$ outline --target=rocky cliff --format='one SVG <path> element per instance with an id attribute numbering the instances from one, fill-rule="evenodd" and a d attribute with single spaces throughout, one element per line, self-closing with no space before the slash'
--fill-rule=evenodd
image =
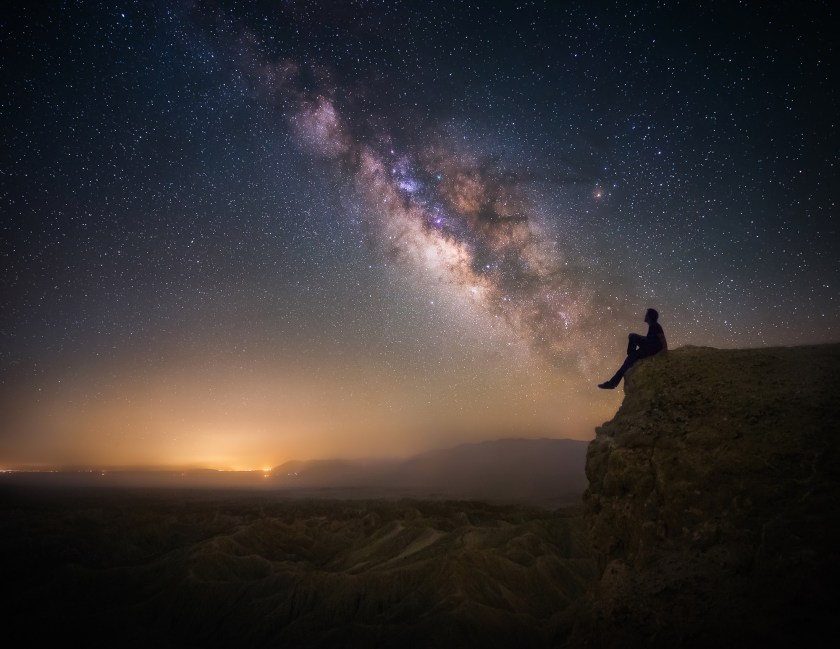
<path id="1" fill-rule="evenodd" d="M 584 505 L 600 577 L 578 625 L 575 644 L 601 647 L 818 646 L 820 636 L 831 637 L 840 575 L 840 439 L 840 344 L 804 347 L 731 350 L 684 347 L 641 362 L 626 375 L 624 400 L 615 418 L 598 428 L 588 450 L 586 469 L 589 482 Z"/>

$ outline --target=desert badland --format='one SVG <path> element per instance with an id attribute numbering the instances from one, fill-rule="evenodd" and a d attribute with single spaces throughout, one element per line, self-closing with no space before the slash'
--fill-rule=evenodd
<path id="1" fill-rule="evenodd" d="M 286 486 L 263 490 L 81 486 L 57 488 L 4 480 L 0 485 L 0 516 L 6 632 L 31 644 L 57 640 L 99 645 L 183 647 L 237 646 L 246 647 L 568 647 L 781 645 L 815 640 L 830 627 L 839 567 L 836 550 L 840 464 L 837 448 L 840 345 L 734 351 L 684 347 L 639 364 L 627 376 L 625 400 L 615 418 L 598 429 L 584 464 L 588 480 L 574 502 L 558 504 L 496 500 L 479 496 L 393 492 L 388 497 L 358 490 L 343 498 L 337 484 L 298 493 Z"/>

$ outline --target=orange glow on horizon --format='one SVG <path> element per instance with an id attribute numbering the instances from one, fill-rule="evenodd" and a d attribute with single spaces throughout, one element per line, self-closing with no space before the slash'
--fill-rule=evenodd
<path id="1" fill-rule="evenodd" d="M 0 405 L 14 434 L 0 438 L 0 456 L 6 466 L 142 466 L 267 472 L 287 461 L 338 458 L 405 457 L 437 448 L 501 437 L 546 437 L 591 439 L 595 426 L 612 417 L 621 395 L 594 394 L 571 382 L 565 373 L 533 364 L 521 351 L 494 342 L 493 354 L 481 359 L 482 372 L 477 374 L 476 359 L 458 360 L 458 346 L 444 350 L 453 363 L 444 380 L 395 375 L 392 369 L 361 358 L 340 365 L 308 358 L 298 364 L 271 359 L 242 366 L 211 359 L 155 366 L 123 360 L 117 364 L 88 367 L 71 382 L 56 372 L 35 400 L 8 398 Z"/>

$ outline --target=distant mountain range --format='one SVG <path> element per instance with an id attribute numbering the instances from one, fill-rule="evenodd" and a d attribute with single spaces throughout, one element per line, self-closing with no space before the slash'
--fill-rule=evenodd
<path id="1" fill-rule="evenodd" d="M 139 466 L 25 468 L 0 473 L 0 485 L 23 484 L 46 486 L 115 487 L 161 487 L 181 489 L 252 489 L 282 491 L 293 497 L 377 499 L 385 498 L 477 499 L 505 503 L 526 503 L 550 506 L 579 503 L 588 484 L 584 470 L 588 441 L 545 439 L 506 439 L 468 444 L 437 450 L 398 460 L 357 460 L 339 459 L 287 462 L 269 471 L 220 471 L 209 469 Z"/>
<path id="2" fill-rule="evenodd" d="M 287 462 L 271 470 L 271 482 L 277 486 L 307 489 L 369 489 L 405 492 L 420 496 L 462 498 L 477 498 L 508 501 L 559 500 L 575 501 L 582 495 L 587 485 L 584 467 L 588 442 L 564 439 L 501 439 L 494 441 L 460 445 L 452 448 L 437 450 L 400 460 L 355 461 L 342 459 Z"/>

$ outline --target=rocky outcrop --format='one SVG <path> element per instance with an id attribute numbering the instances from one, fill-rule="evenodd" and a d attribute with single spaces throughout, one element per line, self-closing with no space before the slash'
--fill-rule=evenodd
<path id="1" fill-rule="evenodd" d="M 641 362 L 626 375 L 624 401 L 614 419 L 598 428 L 588 450 L 586 471 L 590 483 L 583 502 L 600 577 L 575 631 L 576 644 L 601 647 L 809 646 L 828 631 L 834 617 L 840 567 L 840 424 L 840 344 L 804 347 L 733 350 L 684 347 Z"/>

